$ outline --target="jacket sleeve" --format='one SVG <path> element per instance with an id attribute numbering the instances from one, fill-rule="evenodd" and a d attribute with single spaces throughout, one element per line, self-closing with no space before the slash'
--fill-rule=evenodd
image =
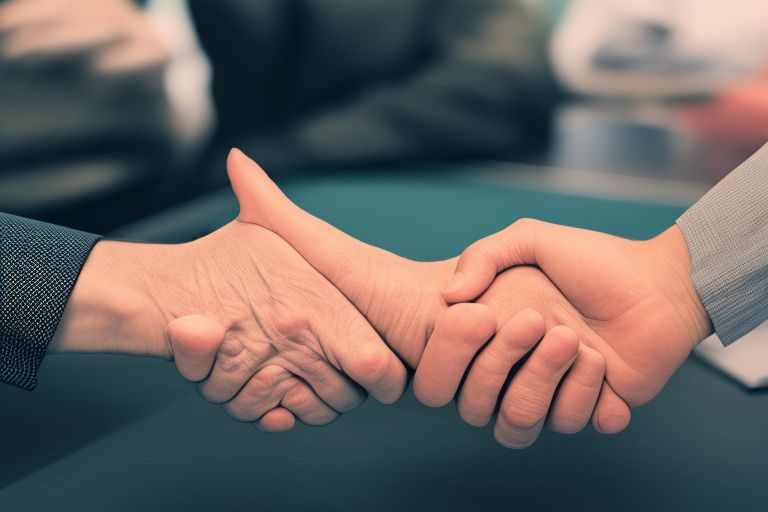
<path id="1" fill-rule="evenodd" d="M 82 267 L 95 243 L 99 240 L 98 236 L 6 214 L 0 213 L 0 381 L 29 390 L 36 386 L 38 370 L 49 344 L 55 333 L 67 302 Z"/>
<path id="2" fill-rule="evenodd" d="M 686 240 L 691 255 L 693 283 L 721 341 L 725 346 L 743 336 L 768 319 L 768 143 L 725 178 L 677 220 Z"/>

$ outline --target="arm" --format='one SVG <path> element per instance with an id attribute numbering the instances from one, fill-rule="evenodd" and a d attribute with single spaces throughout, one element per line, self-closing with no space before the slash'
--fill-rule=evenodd
<path id="1" fill-rule="evenodd" d="M 403 391 L 406 377 L 404 367 L 355 308 L 280 238 L 263 228 L 235 221 L 206 237 L 188 244 L 172 245 L 139 244 L 107 241 L 98 244 L 88 258 L 89 245 L 75 244 L 81 251 L 66 276 L 67 293 L 56 293 L 56 318 L 46 306 L 19 323 L 15 306 L 20 296 L 37 309 L 36 297 L 60 276 L 57 259 L 72 250 L 60 228 L 43 225 L 36 260 L 7 277 L 4 271 L 3 331 L 14 333 L 16 345 L 3 345 L 11 354 L 32 346 L 30 359 L 36 369 L 49 341 L 51 352 L 106 352 L 175 358 L 181 374 L 191 380 L 201 380 L 200 391 L 210 402 L 221 403 L 232 417 L 269 430 L 283 430 L 293 425 L 293 415 L 310 424 L 325 424 L 362 403 L 365 395 L 355 382 L 383 401 L 395 401 Z M 17 237 L 28 221 L 19 220 L 21 227 L 6 220 L 3 231 Z M 5 251 L 12 246 L 3 242 L 3 269 L 9 266 L 12 253 Z M 35 332 L 39 322 L 47 334 L 43 344 Z M 10 357 L 1 361 L 8 368 L 19 362 Z M 8 369 L 10 379 L 24 373 Z M 43 271 L 44 281 L 33 279 Z M 32 363 L 21 364 L 22 370 Z"/>

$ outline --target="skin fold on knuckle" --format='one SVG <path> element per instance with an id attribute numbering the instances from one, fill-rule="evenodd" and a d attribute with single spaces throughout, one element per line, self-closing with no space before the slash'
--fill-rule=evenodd
<path id="1" fill-rule="evenodd" d="M 478 403 L 470 403 L 460 401 L 457 408 L 459 415 L 464 422 L 475 427 L 485 427 L 491 420 L 495 403 L 492 403 L 488 405 L 482 405 Z"/>
<path id="2" fill-rule="evenodd" d="M 226 412 L 239 421 L 252 421 L 268 410 L 278 405 L 282 396 L 283 396 L 298 383 L 289 373 L 278 367 L 270 366 L 263 370 L 249 381 L 236 397 L 222 406 Z"/>
<path id="3" fill-rule="evenodd" d="M 419 402 L 428 407 L 438 408 L 447 405 L 453 397 L 452 390 L 447 390 L 445 386 L 430 380 L 423 378 L 414 382 L 414 394 Z"/>
<path id="4" fill-rule="evenodd" d="M 581 431 L 588 423 L 592 412 L 591 409 L 585 412 L 575 411 L 554 411 L 547 420 L 547 427 L 554 432 L 567 435 L 572 435 Z"/>
<path id="5" fill-rule="evenodd" d="M 494 437 L 498 443 L 507 448 L 514 449 L 521 449 L 526 448 L 533 444 L 539 436 L 544 420 L 542 419 L 534 423 L 525 422 L 527 426 L 522 427 L 508 424 L 506 424 L 500 416 L 494 428 Z"/>
<path id="6" fill-rule="evenodd" d="M 544 420 L 550 404 L 550 396 L 542 396 L 542 392 L 536 388 L 529 389 L 520 389 L 511 395 L 506 397 L 501 406 L 499 413 L 499 419 L 504 425 L 508 425 L 520 429 L 525 430 L 533 428 L 540 424 Z"/>

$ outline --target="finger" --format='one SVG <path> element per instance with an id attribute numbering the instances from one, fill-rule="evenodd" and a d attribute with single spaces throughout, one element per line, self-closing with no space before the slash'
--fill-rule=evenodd
<path id="1" fill-rule="evenodd" d="M 241 333 L 226 337 L 217 354 L 213 367 L 208 378 L 200 384 L 199 389 L 202 395 L 208 400 L 215 403 L 223 403 L 229 401 L 245 386 L 247 382 L 269 362 L 274 355 L 274 350 L 270 344 L 243 338 Z M 365 398 L 365 392 L 340 373 L 326 360 L 318 357 L 313 364 L 308 363 L 302 366 L 300 376 L 309 382 L 313 389 L 329 404 L 335 409 L 344 412 L 352 410 L 361 404 Z"/>
<path id="2" fill-rule="evenodd" d="M 232 400 L 223 405 L 225 411 L 236 420 L 246 422 L 254 422 L 279 405 L 284 396 L 292 389 L 301 385 L 301 381 L 281 367 L 270 364 L 255 374 Z"/>
<path id="3" fill-rule="evenodd" d="M 536 250 L 537 232 L 550 229 L 552 225 L 531 219 L 520 219 L 505 229 L 477 241 L 464 250 L 460 256 L 454 275 L 443 291 L 443 297 L 448 303 L 465 302 L 475 299 L 487 289 L 500 271 L 515 265 L 536 264 Z"/>
<path id="4" fill-rule="evenodd" d="M 258 165 L 237 149 L 232 149 L 227 160 L 227 167 L 230 180 L 240 205 L 240 214 L 238 218 L 242 222 L 258 224 L 276 233 L 286 241 L 311 265 L 327 279 L 380 331 L 386 331 L 385 320 L 377 317 L 376 303 L 371 301 L 371 297 L 377 290 L 372 289 L 371 278 L 376 272 L 383 272 L 403 259 L 390 253 L 359 241 L 303 210 L 290 201 Z M 400 354 L 410 365 L 415 366 L 421 351 L 420 347 L 400 347 Z"/>
<path id="5" fill-rule="evenodd" d="M 462 419 L 469 424 L 478 427 L 486 425 L 491 419 L 499 401 L 502 390 L 514 365 L 533 349 L 545 333 L 545 322 L 540 314 L 530 309 L 523 309 L 504 324 L 488 345 L 475 359 L 460 392 L 458 402 L 458 412 Z"/>
<path id="6" fill-rule="evenodd" d="M 215 403 L 223 403 L 235 396 L 246 384 L 269 360 L 273 355 L 272 347 L 267 343 L 244 338 L 242 333 L 236 332 L 226 336 L 218 351 L 211 371 L 207 379 L 199 384 L 199 389 L 202 395 L 208 400 Z"/>
<path id="7" fill-rule="evenodd" d="M 494 433 L 496 440 L 507 448 L 523 448 L 529 446 L 537 439 L 545 420 L 554 393 L 562 378 L 576 357 L 579 347 L 578 337 L 570 328 L 559 326 L 550 330 L 513 378 L 502 401 Z"/>
<path id="8" fill-rule="evenodd" d="M 615 434 L 624 430 L 629 424 L 631 420 L 631 410 L 624 400 L 610 387 L 610 385 L 604 382 L 599 396 L 597 405 L 592 418 L 593 426 L 598 432 L 605 434 Z"/>
<path id="9" fill-rule="evenodd" d="M 315 426 L 327 425 L 337 419 L 340 414 L 324 403 L 305 383 L 300 383 L 289 390 L 281 400 L 281 406 L 289 411 L 304 424 Z"/>
<path id="10" fill-rule="evenodd" d="M 370 393 L 371 396 L 382 403 L 389 404 L 396 402 L 402 395 L 407 384 L 407 372 L 403 364 L 379 338 L 378 342 L 371 336 L 358 338 L 358 343 L 354 343 L 354 339 L 349 339 L 345 346 L 338 347 L 334 352 L 344 373 Z"/>
<path id="11" fill-rule="evenodd" d="M 605 374 L 605 360 L 599 352 L 585 345 L 581 345 L 576 359 L 560 385 L 547 420 L 547 425 L 550 430 L 565 434 L 573 434 L 581 431 L 591 418 L 601 389 Z"/>
<path id="12" fill-rule="evenodd" d="M 383 403 L 392 404 L 401 397 L 407 385 L 407 372 L 403 363 L 385 343 L 376 331 L 354 306 L 336 290 L 326 298 L 332 304 L 333 322 L 324 322 L 320 332 L 321 343 L 326 349 L 330 358 L 336 361 L 341 370 L 351 379 L 364 388 L 372 397 Z M 320 394 L 326 401 L 335 399 L 325 394 Z M 345 412 L 350 409 L 336 409 Z"/>
<path id="13" fill-rule="evenodd" d="M 429 407 L 442 407 L 453 399 L 467 369 L 478 351 L 493 335 L 496 329 L 496 316 L 486 305 L 465 303 L 452 306 L 439 316 L 435 323 L 434 329 L 417 368 L 414 380 L 414 393 L 418 400 Z"/>
<path id="14" fill-rule="evenodd" d="M 254 423 L 254 426 L 259 430 L 266 433 L 281 433 L 291 430 L 295 424 L 295 417 L 291 412 L 281 407 L 276 407 Z"/>
<path id="15" fill-rule="evenodd" d="M 185 379 L 195 382 L 201 381 L 209 375 L 218 350 L 225 336 L 225 330 L 220 324 L 204 316 L 196 315 L 190 315 L 172 320 L 166 327 L 166 339 L 171 349 L 173 359 L 179 372 Z"/>

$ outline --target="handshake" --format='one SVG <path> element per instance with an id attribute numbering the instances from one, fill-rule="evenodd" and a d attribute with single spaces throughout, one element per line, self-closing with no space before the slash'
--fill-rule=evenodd
<path id="1" fill-rule="evenodd" d="M 196 382 L 205 399 L 220 404 L 234 418 L 270 432 L 289 431 L 297 420 L 310 425 L 324 425 L 361 404 L 368 393 L 385 404 L 399 400 L 413 369 L 415 396 L 427 406 L 438 407 L 455 400 L 462 420 L 480 428 L 495 419 L 495 437 L 504 447 L 521 448 L 533 443 L 544 426 L 558 433 L 577 433 L 590 422 L 601 433 L 617 433 L 629 425 L 630 409 L 651 400 L 712 327 L 690 279 L 691 262 L 685 240 L 676 225 L 649 241 L 632 241 L 599 233 L 524 219 L 471 245 L 457 258 L 434 262 L 415 262 L 356 240 L 294 205 L 254 162 L 233 149 L 226 166 L 240 205 L 239 218 L 204 238 L 175 246 L 104 241 L 97 244 L 81 273 L 50 351 L 115 352 L 171 358 L 184 378 Z"/>

